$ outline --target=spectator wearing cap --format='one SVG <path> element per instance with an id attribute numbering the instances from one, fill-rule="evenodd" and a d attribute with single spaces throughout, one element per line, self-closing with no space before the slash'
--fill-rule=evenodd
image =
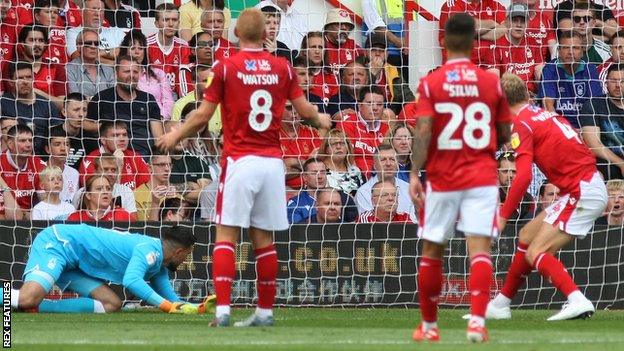
<path id="1" fill-rule="evenodd" d="M 598 66 L 597 68 L 599 75 L 600 80 L 602 81 L 605 94 L 607 94 L 607 85 L 606 85 L 608 69 L 609 69 L 611 65 L 616 64 L 624 63 L 624 30 L 620 30 L 607 42 L 610 47 L 611 55 L 609 59 Z"/>
<path id="2" fill-rule="evenodd" d="M 398 212 L 398 189 L 395 183 L 383 180 L 377 182 L 373 185 L 371 197 L 372 197 L 373 209 L 361 213 L 358 218 L 357 223 L 374 223 L 378 222 L 395 223 L 416 223 L 417 221 L 414 212 Z"/>
<path id="3" fill-rule="evenodd" d="M 69 153 L 66 161 L 67 165 L 77 170 L 80 168 L 83 157 L 95 150 L 99 147 L 97 134 L 86 132 L 83 128 L 83 122 L 86 116 L 87 110 L 87 101 L 86 97 L 79 93 L 69 93 L 65 98 L 64 105 L 61 114 L 63 118 L 63 123 L 52 128 L 51 133 L 56 129 L 60 129 L 68 136 L 69 142 Z"/>
<path id="4" fill-rule="evenodd" d="M 266 6 L 277 6 L 281 13 L 281 26 L 277 39 L 287 45 L 289 49 L 295 51 L 300 49 L 303 36 L 309 32 L 309 20 L 308 15 L 301 13 L 293 7 L 294 0 L 262 0 L 256 6 L 256 8 L 261 9 Z"/>
<path id="5" fill-rule="evenodd" d="M 572 13 L 573 23 L 573 31 L 577 33 L 582 40 L 583 53 L 583 60 L 588 63 L 599 65 L 609 59 L 611 54 L 609 45 L 604 42 L 604 41 L 594 38 L 593 31 L 596 25 L 596 21 L 593 9 L 591 3 L 578 3 L 575 7 Z"/>
<path id="6" fill-rule="evenodd" d="M 415 98 L 407 84 L 402 78 L 399 69 L 388 62 L 388 52 L 386 48 L 387 38 L 382 34 L 374 34 L 368 36 L 365 45 L 366 50 L 365 53 L 369 59 L 369 71 L 371 75 L 371 84 L 375 84 L 386 91 L 386 99 L 388 102 L 388 107 L 398 114 L 402 109 L 405 102 L 413 101 Z"/>
<path id="7" fill-rule="evenodd" d="M 265 50 L 279 57 L 283 57 L 292 63 L 293 59 L 297 56 L 297 51 L 291 51 L 288 46 L 277 39 L 280 29 L 281 17 L 281 13 L 279 9 L 276 5 L 266 5 L 260 9 L 266 18 L 266 37 L 263 45 Z"/>
<path id="8" fill-rule="evenodd" d="M 210 66 L 202 65 L 196 65 L 193 70 L 193 77 L 195 90 L 176 101 L 173 108 L 171 121 L 182 121 L 184 116 L 183 111 L 190 103 L 194 106 L 190 109 L 194 111 L 196 103 L 202 101 L 205 88 L 209 85 L 212 79 L 212 70 Z M 221 109 L 217 107 L 208 125 L 209 131 L 214 133 L 221 131 Z"/>
<path id="9" fill-rule="evenodd" d="M 310 103 L 316 106 L 321 113 L 326 113 L 326 105 L 323 100 L 320 96 L 315 94 L 312 90 L 312 81 L 311 83 L 312 76 L 308 67 L 306 61 L 303 57 L 299 56 L 293 60 L 293 68 L 297 76 L 297 80 L 307 99 Z"/>
<path id="10" fill-rule="evenodd" d="M 576 32 L 564 31 L 559 36 L 558 58 L 545 64 L 542 73 L 542 78 L 538 86 L 538 97 L 543 100 L 543 106 L 547 111 L 556 112 L 564 116 L 576 128 L 580 127 L 578 119 L 580 110 L 584 103 L 593 98 L 599 98 L 603 96 L 603 89 L 598 77 L 596 66 L 582 60 L 583 51 L 582 46 L 582 40 Z"/>
<path id="11" fill-rule="evenodd" d="M 301 50 L 298 56 L 303 59 L 309 70 L 311 78 L 310 92 L 320 97 L 326 106 L 331 97 L 339 93 L 339 85 L 336 76 L 330 66 L 326 64 L 325 45 L 324 36 L 322 32 L 317 31 L 313 31 L 306 34 L 303 39 L 301 45 Z"/>
<path id="12" fill-rule="evenodd" d="M 338 223 L 343 222 L 341 217 L 343 212 L 342 197 L 340 191 L 333 188 L 325 188 L 316 190 L 315 214 L 303 219 L 295 224 L 315 224 Z"/>
<path id="13" fill-rule="evenodd" d="M 138 10 L 131 6 L 125 4 L 120 0 L 103 0 L 105 6 L 104 11 L 105 26 L 114 27 L 118 27 L 125 30 L 141 29 L 141 16 Z"/>
<path id="14" fill-rule="evenodd" d="M 110 88 L 114 86 L 116 81 L 114 69 L 109 65 L 102 64 L 99 60 L 99 53 L 98 48 L 100 44 L 99 39 L 99 35 L 96 30 L 85 28 L 77 35 L 76 42 L 78 55 L 66 65 L 68 85 L 68 93 L 78 93 L 90 97 L 94 96 L 98 91 Z"/>
<path id="15" fill-rule="evenodd" d="M 224 21 L 224 28 L 229 28 L 231 23 L 231 12 L 225 5 L 225 0 L 191 0 L 186 2 L 179 7 L 180 17 L 180 26 L 179 37 L 189 42 L 194 35 L 203 31 L 202 26 L 202 14 L 207 11 L 218 10 L 223 13 Z M 227 30 L 223 37 L 227 38 Z"/>
<path id="16" fill-rule="evenodd" d="M 617 32 L 618 24 L 613 12 L 609 7 L 604 5 L 594 0 L 565 0 L 557 5 L 554 9 L 554 17 L 556 28 L 562 31 L 573 28 L 574 23 L 573 13 L 574 9 L 587 5 L 589 5 L 595 15 L 596 21 L 596 25 L 593 29 L 593 35 L 601 37 L 603 36 L 609 38 Z"/>
<path id="17" fill-rule="evenodd" d="M 363 54 L 362 48 L 356 44 L 354 40 L 348 37 L 355 27 L 350 15 L 347 11 L 343 9 L 336 8 L 328 11 L 326 17 L 324 28 L 325 50 L 326 59 L 325 63 L 333 69 L 335 73 L 349 62 L 354 60 L 359 56 Z"/>
<path id="18" fill-rule="evenodd" d="M 334 121 L 338 121 L 343 118 L 346 114 L 355 112 L 358 98 L 358 92 L 364 88 L 371 87 L 370 82 L 371 78 L 368 67 L 368 60 L 363 56 L 359 56 L 356 60 L 349 62 L 343 67 L 339 71 L 340 89 L 336 95 L 332 96 L 327 104 L 327 113 L 331 116 Z M 385 98 L 385 89 L 375 86 L 383 92 Z"/>
<path id="19" fill-rule="evenodd" d="M 225 16 L 223 11 L 217 8 L 205 11 L 201 14 L 201 25 L 202 31 L 210 33 L 213 38 L 213 52 L 214 60 L 217 61 L 228 58 L 237 52 L 236 45 L 226 39 L 224 26 L 225 24 Z"/>
<path id="20" fill-rule="evenodd" d="M 579 117 L 583 139 L 597 159 L 598 168 L 606 179 L 622 179 L 624 172 L 624 93 L 621 85 L 624 80 L 624 64 L 616 64 L 609 67 L 606 78 L 607 98 L 594 98 L 587 101 L 581 109 Z"/>
<path id="21" fill-rule="evenodd" d="M 498 157 L 498 169 L 499 191 L 499 200 L 500 204 L 503 204 L 507 196 L 509 189 L 516 174 L 516 162 L 514 154 L 509 152 L 505 152 Z M 528 192 L 524 194 L 519 207 L 512 216 L 513 219 L 523 219 L 530 218 L 534 213 L 534 199 Z"/>
<path id="22" fill-rule="evenodd" d="M 541 77 L 541 72 L 545 59 L 542 55 L 539 45 L 532 39 L 526 33 L 529 10 L 525 4 L 515 3 L 510 5 L 505 23 L 509 28 L 506 34 L 501 37 L 488 47 L 482 47 L 480 55 L 482 65 L 488 68 L 496 74 L 501 76 L 505 73 L 511 73 L 519 76 L 527 85 L 528 91 L 534 94 L 536 90 L 536 83 Z"/>

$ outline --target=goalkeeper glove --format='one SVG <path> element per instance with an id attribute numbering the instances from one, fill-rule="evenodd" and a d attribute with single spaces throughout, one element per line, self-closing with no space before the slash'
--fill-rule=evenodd
<path id="1" fill-rule="evenodd" d="M 177 314 L 198 314 L 199 306 L 193 304 L 180 302 L 176 302 L 172 303 L 165 300 L 159 307 L 163 312 Z"/>
<path id="2" fill-rule="evenodd" d="M 216 311 L 216 295 L 209 295 L 209 296 L 205 298 L 203 302 L 198 306 L 198 312 L 199 314 L 210 313 L 215 313 Z"/>

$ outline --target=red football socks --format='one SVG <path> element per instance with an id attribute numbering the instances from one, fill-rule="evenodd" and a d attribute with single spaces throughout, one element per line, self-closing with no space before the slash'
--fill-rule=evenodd
<path id="1" fill-rule="evenodd" d="M 429 323 L 433 323 L 437 321 L 437 312 L 438 300 L 442 287 L 442 261 L 440 260 L 426 257 L 421 257 L 420 264 L 418 271 L 418 290 L 420 306 L 423 321 Z"/>
<path id="2" fill-rule="evenodd" d="M 550 280 L 554 286 L 566 296 L 570 295 L 574 291 L 578 290 L 577 286 L 574 282 L 561 262 L 549 253 L 544 252 L 535 257 L 534 266 L 540 273 L 544 277 Z"/>
<path id="3" fill-rule="evenodd" d="M 491 259 L 488 254 L 478 254 L 473 257 L 471 261 L 469 283 L 469 287 L 471 303 L 471 312 L 472 316 L 481 317 L 485 317 L 486 308 L 490 298 L 490 288 L 492 280 L 493 269 Z"/>
<path id="4" fill-rule="evenodd" d="M 276 282 L 278 266 L 277 254 L 273 245 L 269 245 L 269 246 L 255 250 L 257 280 L 258 308 L 267 309 L 272 309 L 275 300 L 276 290 Z"/>
<path id="5" fill-rule="evenodd" d="M 506 277 L 503 287 L 501 290 L 502 295 L 510 299 L 512 299 L 525 281 L 527 275 L 531 273 L 532 269 L 531 265 L 526 261 L 525 256 L 529 244 L 519 243 Z"/>
<path id="6" fill-rule="evenodd" d="M 234 244 L 227 242 L 216 242 L 213 252 L 213 265 L 212 269 L 213 273 L 213 282 L 217 298 L 217 306 L 230 306 L 231 300 L 232 283 L 235 277 L 235 248 Z"/>

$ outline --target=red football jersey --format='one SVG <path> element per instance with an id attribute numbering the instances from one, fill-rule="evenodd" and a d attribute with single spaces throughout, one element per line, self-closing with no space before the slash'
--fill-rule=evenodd
<path id="1" fill-rule="evenodd" d="M 517 177 L 513 181 L 506 200 L 501 211 L 501 216 L 508 219 L 517 206 L 530 182 L 532 162 L 536 164 L 550 182 L 560 188 L 562 194 L 578 194 L 580 180 L 590 180 L 597 170 L 595 156 L 582 141 L 567 119 L 553 112 L 549 112 L 536 106 L 526 104 L 519 112 L 517 117 L 513 119 L 512 139 L 511 143 L 516 152 Z"/>
<path id="2" fill-rule="evenodd" d="M 362 213 L 358 217 L 356 223 L 367 223 L 386 222 L 376 218 L 374 211 L 370 210 Z M 409 213 L 396 213 L 390 222 L 395 223 L 414 223 L 410 217 Z"/>
<path id="3" fill-rule="evenodd" d="M 301 162 L 301 166 L 305 162 L 316 149 L 320 147 L 321 143 L 321 139 L 316 129 L 301 125 L 297 131 L 297 135 L 293 140 L 284 132 L 280 130 L 280 141 L 284 159 L 285 158 L 298 158 Z M 294 189 L 298 189 L 302 187 L 303 183 L 303 177 L 299 176 L 286 181 L 286 185 Z"/>
<path id="4" fill-rule="evenodd" d="M 46 63 L 45 61 L 41 65 L 38 71 L 34 73 L 34 81 L 33 86 L 35 89 L 39 89 L 52 96 L 62 96 L 66 95 L 66 73 L 64 64 Z"/>
<path id="5" fill-rule="evenodd" d="M 220 61 L 228 58 L 232 56 L 238 52 L 235 45 L 227 40 L 223 38 L 219 38 L 215 44 L 213 48 L 213 61 Z"/>
<path id="6" fill-rule="evenodd" d="M 498 184 L 497 163 L 494 157 L 497 148 L 496 127 L 497 122 L 511 121 L 511 115 L 508 104 L 502 90 L 498 77 L 477 67 L 467 59 L 450 60 L 440 68 L 422 79 L 419 86 L 419 99 L 416 117 L 428 116 L 433 118 L 432 132 L 426 164 L 427 179 L 434 191 L 454 191 Z"/>
<path id="7" fill-rule="evenodd" d="M 548 41 L 552 40 L 556 40 L 556 31 L 553 22 L 553 14 L 552 10 L 546 9 L 538 10 L 528 13 L 534 14 L 534 17 L 529 19 L 527 24 L 526 35 L 532 39 L 532 43 L 537 46 L 534 50 L 541 52 L 543 60 L 547 60 L 549 51 L 548 46 Z"/>
<path id="8" fill-rule="evenodd" d="M 319 69 L 319 71 L 313 74 L 311 78 L 310 89 L 310 93 L 319 96 L 323 101 L 326 104 L 332 96 L 338 94 L 339 90 L 339 86 L 338 81 L 336 77 L 333 72 L 323 69 Z"/>
<path id="9" fill-rule="evenodd" d="M 132 215 L 125 210 L 120 208 L 116 208 L 107 211 L 101 219 L 95 219 L 91 213 L 87 210 L 79 210 L 73 213 L 68 216 L 67 221 L 84 222 L 106 221 L 123 222 L 130 222 L 136 220 L 136 216 Z"/>
<path id="10" fill-rule="evenodd" d="M 59 16 L 57 22 L 57 26 L 65 28 L 66 27 L 77 27 L 81 26 L 82 22 L 81 13 L 81 8 L 76 5 L 73 0 L 66 0 L 65 7 L 60 11 Z"/>
<path id="11" fill-rule="evenodd" d="M 403 121 L 412 127 L 416 127 L 416 121 L 415 117 L 414 117 L 417 110 L 418 105 L 418 101 L 416 100 L 417 101 L 413 101 L 406 103 L 403 107 L 403 108 L 397 117 L 398 121 Z"/>
<path id="12" fill-rule="evenodd" d="M 149 182 L 151 173 L 148 165 L 140 154 L 130 149 L 124 150 L 124 163 L 120 172 L 120 184 L 128 186 L 130 189 L 134 190 L 143 184 Z M 101 148 L 93 151 L 82 159 L 79 170 L 81 187 L 84 185 L 88 176 L 95 172 L 95 160 L 102 154 L 103 150 Z"/>
<path id="13" fill-rule="evenodd" d="M 36 190 L 40 189 L 39 184 L 39 178 L 38 174 L 45 168 L 46 164 L 37 156 L 33 156 L 29 158 L 26 165 L 23 169 L 19 169 L 11 157 L 9 150 L 0 155 L 0 170 L 2 178 L 7 185 L 12 191 L 11 191 L 16 200 L 17 204 L 23 209 L 31 209 L 34 204 L 33 200 Z M 4 208 L 4 200 L 2 196 L 2 200 L 2 208 Z"/>
<path id="14" fill-rule="evenodd" d="M 66 45 L 66 29 L 59 27 L 55 27 L 50 29 L 49 34 L 49 44 L 48 48 L 44 53 L 44 57 L 46 62 L 57 64 L 64 64 L 67 62 Z"/>
<path id="15" fill-rule="evenodd" d="M 608 92 L 606 86 L 607 75 L 609 69 L 614 63 L 612 58 L 609 58 L 609 59 L 601 64 L 597 67 L 599 78 L 603 85 L 603 89 L 606 95 Z"/>
<path id="16" fill-rule="evenodd" d="M 506 11 L 505 7 L 495 0 L 484 0 L 472 2 L 465 0 L 447 0 L 441 7 L 439 26 L 439 39 L 440 47 L 444 49 L 444 30 L 446 23 L 451 16 L 457 13 L 466 13 L 475 18 L 481 20 L 493 20 L 497 23 L 503 23 L 506 18 Z M 480 47 L 489 45 L 492 42 L 478 39 L 474 43 L 474 48 L 471 60 L 475 63 L 480 63 L 478 55 Z M 446 59 L 446 53 L 443 49 L 443 63 Z"/>
<path id="17" fill-rule="evenodd" d="M 376 151 L 378 146 L 382 143 L 389 128 L 388 124 L 383 121 L 378 121 L 373 129 L 369 129 L 368 125 L 359 116 L 359 114 L 347 114 L 344 119 L 336 124 L 336 128 L 343 130 L 346 135 L 353 146 L 353 151 L 356 165 L 365 175 L 368 178 L 374 170 L 374 163 L 373 156 Z"/>
<path id="18" fill-rule="evenodd" d="M 349 62 L 355 60 L 358 55 L 363 55 L 363 51 L 361 47 L 355 43 L 354 39 L 348 39 L 345 43 L 339 46 L 332 43 L 328 40 L 325 40 L 325 57 L 326 59 L 325 64 L 329 66 L 333 70 L 336 75 L 340 68 L 344 66 Z"/>
<path id="19" fill-rule="evenodd" d="M 189 92 L 186 82 L 186 76 L 183 77 L 180 72 L 180 65 L 190 65 L 191 50 L 186 41 L 174 36 L 172 47 L 166 52 L 157 39 L 157 33 L 148 37 L 148 48 L 147 53 L 149 62 L 153 68 L 157 68 L 163 70 L 166 74 L 171 84 L 173 91 L 177 93 L 179 97 L 185 96 Z"/>
<path id="20" fill-rule="evenodd" d="M 262 49 L 246 49 L 239 52 L 227 60 L 223 60 L 217 63 L 213 70 L 214 75 L 211 83 L 204 92 L 204 99 L 215 104 L 221 103 L 223 131 L 225 143 L 222 160 L 250 155 L 269 157 L 282 158 L 282 152 L 280 144 L 280 136 L 281 118 L 285 109 L 286 100 L 293 100 L 300 97 L 304 94 L 298 83 L 294 70 L 284 58 L 276 57 Z"/>

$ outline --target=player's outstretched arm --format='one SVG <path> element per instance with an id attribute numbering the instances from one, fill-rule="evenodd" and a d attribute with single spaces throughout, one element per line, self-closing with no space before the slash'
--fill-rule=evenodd
<path id="1" fill-rule="evenodd" d="M 315 106 L 309 103 L 305 97 L 301 96 L 291 101 L 294 108 L 301 117 L 311 122 L 312 126 L 316 128 L 328 130 L 331 129 L 332 124 L 331 120 L 331 116 L 324 114 L 318 114 L 318 107 Z"/>
<path id="2" fill-rule="evenodd" d="M 212 102 L 203 101 L 198 109 L 194 110 L 186 121 L 177 129 L 175 129 L 164 135 L 156 140 L 156 146 L 164 151 L 172 151 L 180 141 L 186 138 L 196 135 L 202 128 L 206 127 L 210 120 L 218 105 Z"/>

